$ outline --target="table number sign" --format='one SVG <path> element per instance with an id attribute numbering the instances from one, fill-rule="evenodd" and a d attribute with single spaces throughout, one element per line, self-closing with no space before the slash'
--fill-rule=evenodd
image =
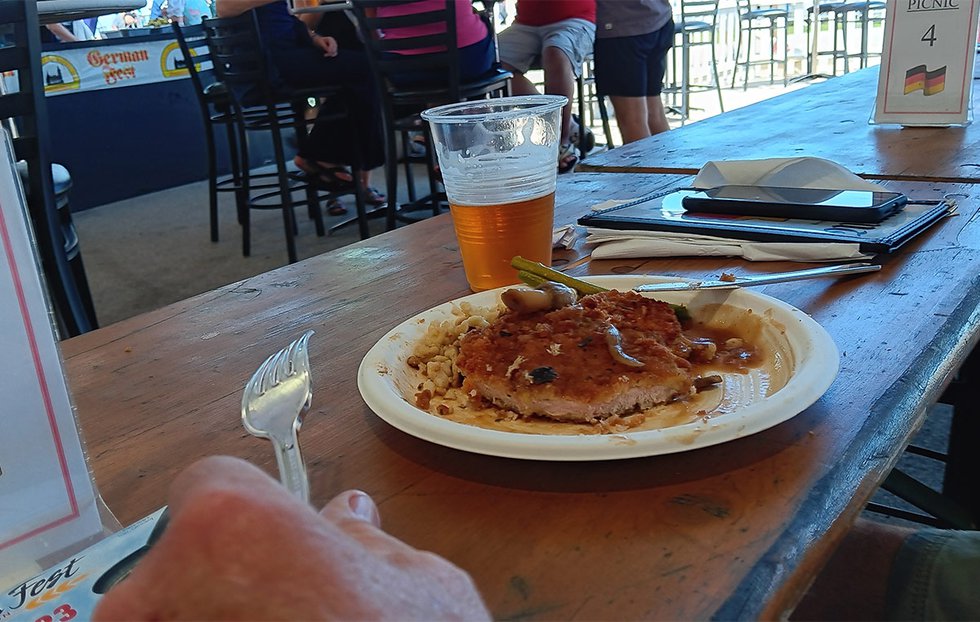
<path id="1" fill-rule="evenodd" d="M 90 477 L 76 425 L 28 226 L 24 197 L 15 168 L 11 142 L 5 130 L 0 127 L 0 370 L 0 496 L 0 584 L 12 585 L 37 573 L 44 567 L 104 533 L 96 492 Z M 0 620 L 10 614 L 0 606 Z"/>
<path id="2" fill-rule="evenodd" d="M 888 0 L 886 25 L 875 112 L 871 122 L 908 125 L 964 125 L 972 120 L 971 98 L 977 35 L 978 0 Z"/>

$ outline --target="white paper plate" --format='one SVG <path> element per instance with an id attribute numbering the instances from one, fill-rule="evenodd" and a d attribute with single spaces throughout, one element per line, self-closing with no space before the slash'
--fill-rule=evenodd
<path id="1" fill-rule="evenodd" d="M 761 431 L 791 418 L 815 402 L 829 387 L 838 373 L 839 353 L 829 334 L 807 314 L 779 300 L 746 289 L 659 293 L 654 297 L 668 302 L 687 305 L 695 318 L 723 321 L 750 312 L 761 328 L 759 335 L 780 378 L 769 387 L 770 377 L 751 372 L 730 382 L 728 374 L 721 394 L 734 393 L 737 407 L 692 422 L 658 428 L 611 434 L 531 434 L 488 429 L 437 417 L 414 406 L 414 394 L 419 381 L 416 371 L 405 362 L 430 323 L 448 318 L 452 304 L 466 301 L 476 306 L 490 308 L 497 304 L 501 290 L 482 292 L 440 305 L 402 323 L 383 337 L 365 356 L 358 371 L 358 386 L 363 399 L 376 414 L 391 425 L 411 435 L 438 444 L 475 453 L 514 458 L 569 461 L 619 459 L 680 452 L 718 444 Z M 642 283 L 678 280 L 674 278 L 642 276 L 593 276 L 587 280 L 610 289 L 627 290 Z"/>

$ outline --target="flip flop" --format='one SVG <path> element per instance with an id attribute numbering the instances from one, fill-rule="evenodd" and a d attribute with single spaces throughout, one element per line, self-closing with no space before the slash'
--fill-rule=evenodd
<path id="1" fill-rule="evenodd" d="M 387 201 L 386 196 L 381 193 L 376 188 L 370 187 L 366 187 L 364 194 L 364 201 L 368 204 L 374 207 L 378 207 L 385 204 Z"/>
<path id="2" fill-rule="evenodd" d="M 340 166 L 325 167 L 314 161 L 303 159 L 296 159 L 295 164 L 307 175 L 307 180 L 318 188 L 330 192 L 351 192 L 355 188 L 353 178 L 346 179 L 340 175 L 351 176 L 351 172 L 344 167 Z"/>
<path id="3" fill-rule="evenodd" d="M 344 215 L 348 213 L 348 209 L 342 205 L 338 198 L 332 198 L 327 200 L 327 211 L 328 215 L 333 216 L 340 216 Z"/>

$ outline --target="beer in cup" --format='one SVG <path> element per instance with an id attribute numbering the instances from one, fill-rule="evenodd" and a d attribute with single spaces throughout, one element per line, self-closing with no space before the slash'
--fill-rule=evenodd
<path id="1" fill-rule="evenodd" d="M 429 124 L 448 199 L 468 283 L 473 291 L 481 291 L 519 282 L 516 273 L 510 265 L 511 258 L 517 255 L 550 266 L 561 110 L 568 100 L 563 96 L 535 95 L 489 99 L 446 105 L 424 111 L 421 115 Z"/>

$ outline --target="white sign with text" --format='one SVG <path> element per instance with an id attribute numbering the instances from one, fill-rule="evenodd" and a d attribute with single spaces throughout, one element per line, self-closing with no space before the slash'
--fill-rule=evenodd
<path id="1" fill-rule="evenodd" d="M 971 121 L 971 99 L 976 45 L 978 0 L 888 0 L 887 15 L 876 105 L 873 122 L 908 125 L 962 125 Z"/>
<path id="2" fill-rule="evenodd" d="M 0 370 L 0 479 L 0 584 L 12 584 L 34 574 L 63 551 L 101 534 L 103 529 L 96 498 L 75 421 L 49 311 L 27 223 L 26 205 L 15 167 L 11 142 L 5 130 L 0 126 Z"/>

